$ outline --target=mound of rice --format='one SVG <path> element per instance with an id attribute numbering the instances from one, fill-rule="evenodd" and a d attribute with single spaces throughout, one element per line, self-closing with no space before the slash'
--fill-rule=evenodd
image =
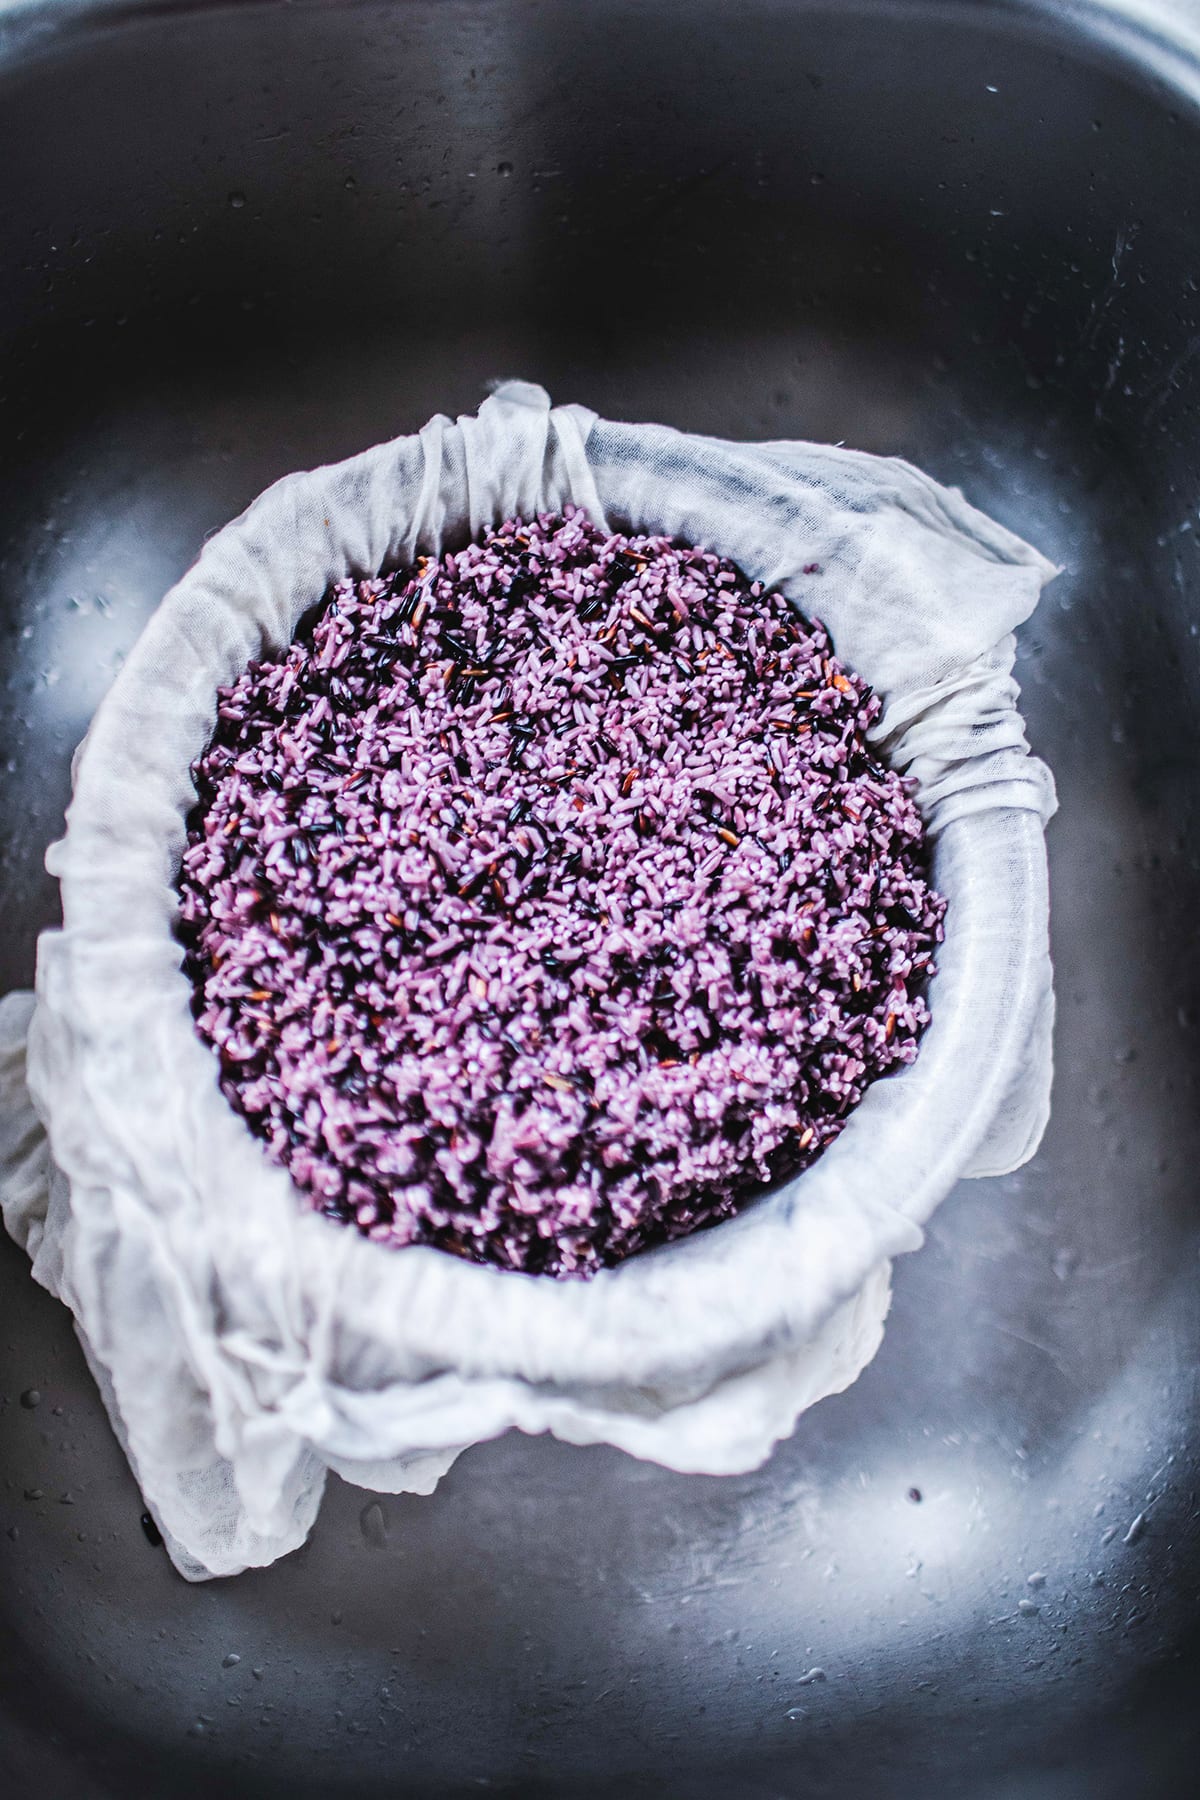
<path id="1" fill-rule="evenodd" d="M 180 878 L 181 922 L 200 1032 L 219 1056 L 222 1090 L 317 1209 L 386 1245 L 431 1244 L 475 1260 L 553 1276 L 582 1275 L 729 1215 L 766 1184 L 807 1164 L 836 1136 L 870 1081 L 915 1057 L 945 906 L 929 883 L 921 819 L 907 786 L 865 744 L 879 702 L 834 656 L 825 629 L 715 555 L 665 538 L 606 534 L 573 511 L 509 523 L 465 550 L 393 575 L 336 585 L 281 660 L 254 663 L 220 698 L 216 736 L 194 770 L 198 796 Z"/>

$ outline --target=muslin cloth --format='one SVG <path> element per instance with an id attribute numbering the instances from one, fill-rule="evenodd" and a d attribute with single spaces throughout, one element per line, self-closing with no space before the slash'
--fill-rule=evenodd
<path id="1" fill-rule="evenodd" d="M 164 599 L 102 704 L 76 759 L 66 835 L 46 859 L 61 885 L 65 924 L 40 942 L 35 990 L 0 1004 L 0 1206 L 37 1279 L 68 1304 L 119 1437 L 178 1569 L 194 1580 L 268 1563 L 304 1540 L 329 1469 L 375 1490 L 429 1492 L 462 1447 L 515 1427 L 580 1443 L 606 1442 L 679 1470 L 723 1473 L 756 1466 L 811 1403 L 851 1383 L 880 1345 L 893 1256 L 921 1245 L 923 1223 L 959 1177 L 1010 1170 L 1034 1151 L 1048 1114 L 1053 1006 L 1044 827 L 1055 803 L 1049 771 L 1029 754 L 1013 681 L 1014 628 L 1031 613 L 1053 567 L 1028 545 L 904 462 L 805 443 L 737 444 L 600 419 L 524 383 L 505 383 L 472 417 L 432 419 L 421 432 L 276 484 L 206 545 L 196 565 Z M 218 1092 L 215 1059 L 195 1034 L 173 921 L 193 762 L 212 734 L 217 691 L 252 659 L 280 650 L 329 584 L 461 543 L 484 527 L 571 501 L 614 529 L 672 533 L 731 557 L 750 575 L 818 607 L 840 656 L 874 686 L 885 703 L 874 741 L 915 780 L 934 844 L 934 878 L 950 903 L 928 1031 L 914 1066 L 875 1085 L 822 1160 L 733 1220 L 578 1283 L 476 1267 L 427 1247 L 388 1251 L 312 1213 Z"/>

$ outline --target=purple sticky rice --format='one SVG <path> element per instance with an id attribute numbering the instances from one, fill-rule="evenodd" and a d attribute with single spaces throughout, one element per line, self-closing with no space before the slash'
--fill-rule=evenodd
<path id="1" fill-rule="evenodd" d="M 915 1058 L 945 905 L 929 884 L 923 825 L 909 787 L 865 743 L 879 701 L 835 660 L 826 631 L 716 555 L 663 537 L 608 534 L 570 510 L 507 524 L 475 545 L 394 575 L 337 584 L 281 659 L 253 663 L 220 697 L 215 737 L 193 770 L 197 791 L 180 881 L 182 930 L 199 1032 L 219 1056 L 221 1089 L 316 1209 L 386 1246 L 428 1244 L 507 1269 L 580 1276 L 730 1215 L 766 1185 L 803 1167 L 834 1139 L 871 1080 Z"/>

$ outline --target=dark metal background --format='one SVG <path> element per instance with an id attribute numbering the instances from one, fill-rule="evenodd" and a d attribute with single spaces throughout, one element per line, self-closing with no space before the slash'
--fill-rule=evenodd
<path id="1" fill-rule="evenodd" d="M 373 4 L 29 4 L 0 6 L 0 832 L 0 978 L 29 983 L 35 934 L 55 913 L 41 855 L 61 824 L 71 749 L 147 613 L 205 538 L 276 475 L 477 404 L 486 377 L 517 372 L 607 413 L 737 436 L 816 436 L 909 455 L 1062 560 L 1066 570 L 1021 638 L 1020 669 L 1032 739 L 1057 772 L 1063 809 L 1050 832 L 1060 1019 L 1054 1117 L 1041 1154 L 1020 1176 L 960 1187 L 936 1217 L 925 1252 L 901 1262 L 884 1349 L 851 1393 L 818 1406 L 762 1472 L 734 1480 L 683 1478 L 611 1453 L 513 1438 L 467 1453 L 432 1499 L 373 1499 L 334 1481 L 310 1545 L 274 1570 L 191 1589 L 141 1535 L 139 1502 L 60 1308 L 33 1286 L 18 1252 L 0 1247 L 0 1768 L 11 1796 L 641 1795 L 744 1800 L 960 1795 L 971 1800 L 1166 1800 L 1196 1792 L 1200 1535 L 1197 1531 L 1200 776 L 1200 221 L 1200 63 L 1178 47 L 1200 24 L 1196 6 L 1159 5 L 1160 29 L 1128 24 L 1120 6 L 582 0 Z"/>

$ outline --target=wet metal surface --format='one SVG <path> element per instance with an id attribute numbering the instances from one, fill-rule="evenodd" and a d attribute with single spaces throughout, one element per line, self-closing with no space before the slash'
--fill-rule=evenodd
<path id="1" fill-rule="evenodd" d="M 1059 1013 L 1054 1113 L 1042 1152 L 1019 1176 L 961 1186 L 935 1218 L 926 1250 L 900 1264 L 884 1349 L 853 1390 L 816 1408 L 762 1471 L 732 1480 L 683 1478 L 606 1451 L 512 1438 L 468 1452 L 431 1499 L 375 1497 L 332 1481 L 312 1542 L 274 1570 L 188 1588 L 142 1533 L 140 1502 L 60 1308 L 32 1285 L 22 1256 L 0 1243 L 0 1770 L 18 1796 L 462 1794 L 883 1797 L 923 1791 L 978 1800 L 1169 1800 L 1195 1791 L 1198 1588 L 1200 897 L 1199 65 L 1100 6 L 438 3 L 400 5 L 12 5 L 0 11 L 0 466 L 0 978 L 27 985 L 36 931 L 55 915 L 41 854 L 62 820 L 71 750 L 149 611 L 205 538 L 276 475 L 477 404 L 486 378 L 519 373 L 604 412 L 733 436 L 816 436 L 910 456 L 1035 541 L 1065 567 L 1020 643 L 1019 671 L 1033 746 L 1056 770 L 1062 809 L 1050 832 Z M 1184 34 L 1200 11 L 1159 8 Z"/>

